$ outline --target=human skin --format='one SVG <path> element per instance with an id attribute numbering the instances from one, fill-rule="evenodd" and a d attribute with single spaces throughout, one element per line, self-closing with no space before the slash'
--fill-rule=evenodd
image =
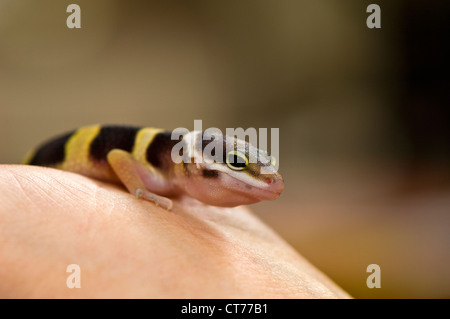
<path id="1" fill-rule="evenodd" d="M 135 198 L 122 187 L 97 181 L 80 175 L 49 168 L 18 165 L 0 165 L 0 298 L 346 298 L 350 296 L 314 267 L 245 207 L 223 208 L 209 206 L 188 198 L 175 199 L 173 211 L 167 211 L 149 202 Z M 68 288 L 67 279 L 72 273 L 66 270 L 72 263 L 80 266 L 80 288 Z"/>

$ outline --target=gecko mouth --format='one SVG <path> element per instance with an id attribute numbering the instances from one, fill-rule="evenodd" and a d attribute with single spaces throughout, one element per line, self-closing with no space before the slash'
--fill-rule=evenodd
<path id="1" fill-rule="evenodd" d="M 259 187 L 252 186 L 252 192 L 254 192 L 254 194 L 252 194 L 253 197 L 260 200 L 273 200 L 279 197 L 282 191 L 283 190 L 273 189 L 267 189 Z"/>
<path id="2" fill-rule="evenodd" d="M 265 200 L 273 200 L 279 197 L 281 193 L 284 188 L 284 183 L 282 179 L 274 181 L 272 180 L 270 184 L 265 187 L 257 186 L 248 184 L 242 185 L 242 184 L 235 188 L 243 195 L 251 199 L 260 200 L 258 201 Z M 238 181 L 240 180 L 235 179 Z"/>

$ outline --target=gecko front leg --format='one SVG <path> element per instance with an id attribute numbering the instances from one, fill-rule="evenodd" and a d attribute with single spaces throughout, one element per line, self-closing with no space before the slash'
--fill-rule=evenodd
<path id="1" fill-rule="evenodd" d="M 167 210 L 171 210 L 173 206 L 172 200 L 164 196 L 170 193 L 171 187 L 170 182 L 166 180 L 156 172 L 150 166 L 146 166 L 137 160 L 128 152 L 118 149 L 112 149 L 107 155 L 107 160 L 113 170 L 122 183 L 124 184 L 130 193 L 136 195 L 136 197 L 150 201 Z"/>

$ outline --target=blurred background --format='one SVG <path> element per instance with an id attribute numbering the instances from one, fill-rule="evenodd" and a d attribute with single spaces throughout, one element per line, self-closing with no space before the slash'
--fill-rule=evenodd
<path id="1" fill-rule="evenodd" d="M 285 177 L 285 191 L 277 201 L 254 204 L 252 210 L 297 250 L 353 296 L 359 298 L 450 298 L 450 134 L 449 1 L 281 0 L 207 1 L 41 0 L 0 0 L 0 163 L 18 163 L 29 149 L 53 135 L 92 123 L 119 123 L 154 126 L 170 129 L 182 126 L 192 130 L 194 118 L 203 120 L 203 127 L 280 128 L 280 171 Z M 371 2 L 381 6 L 381 29 L 366 28 L 367 7 Z M 71 2 L 81 6 L 81 29 L 68 29 L 66 8 Z M 367 266 L 374 263 L 381 267 L 381 289 L 370 289 L 366 286 Z"/>

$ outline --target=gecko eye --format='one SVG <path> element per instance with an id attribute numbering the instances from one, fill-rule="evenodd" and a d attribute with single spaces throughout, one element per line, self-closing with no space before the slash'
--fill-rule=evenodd
<path id="1" fill-rule="evenodd" d="M 242 170 L 248 167 L 248 159 L 243 153 L 236 151 L 230 151 L 227 155 L 226 162 L 228 166 L 229 167 L 234 170 Z"/>

